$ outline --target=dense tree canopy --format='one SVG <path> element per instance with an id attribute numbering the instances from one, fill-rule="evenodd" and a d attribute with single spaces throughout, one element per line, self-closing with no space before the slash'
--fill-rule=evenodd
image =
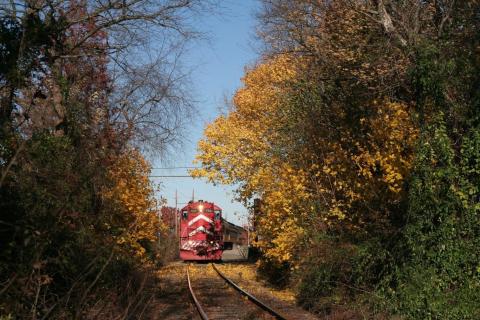
<path id="1" fill-rule="evenodd" d="M 2 1 L 0 8 L 0 319 L 49 319 L 128 318 L 139 310 L 147 308 L 148 292 L 144 290 L 149 268 L 163 261 L 164 244 L 160 241 L 165 231 L 158 217 L 159 204 L 154 195 L 155 190 L 149 179 L 150 165 L 138 149 L 164 152 L 178 139 L 184 120 L 188 118 L 192 108 L 191 97 L 186 93 L 186 75 L 179 69 L 182 44 L 196 36 L 189 23 L 189 17 L 206 6 L 206 2 L 173 0 L 159 1 L 130 0 L 96 1 L 85 0 L 27 1 Z M 163 47 L 154 47 L 159 37 Z M 142 279 L 135 278 L 141 269 Z"/>
<path id="2" fill-rule="evenodd" d="M 480 151 L 478 147 L 480 88 L 479 69 L 480 3 L 476 1 L 315 1 L 265 0 L 259 15 L 258 35 L 265 46 L 262 58 L 245 73 L 242 86 L 233 97 L 231 109 L 206 127 L 197 158 L 202 165 L 194 174 L 207 177 L 211 182 L 238 184 L 238 197 L 248 205 L 255 197 L 263 200 L 261 213 L 253 218 L 258 240 L 256 244 L 264 253 L 264 261 L 279 268 L 288 267 L 298 271 L 291 275 L 300 279 L 299 298 L 305 305 L 325 312 L 344 303 L 362 300 L 360 292 L 371 293 L 370 305 L 383 305 L 382 309 L 416 319 L 473 319 L 479 316 L 479 301 L 475 294 L 480 288 L 478 247 L 480 239 L 478 213 L 478 167 Z M 336 295 L 346 296 L 345 290 L 352 291 L 353 299 L 334 300 Z"/>

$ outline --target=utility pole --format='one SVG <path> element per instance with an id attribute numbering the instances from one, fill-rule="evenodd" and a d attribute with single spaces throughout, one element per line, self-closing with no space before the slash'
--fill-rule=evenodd
<path id="1" fill-rule="evenodd" d="M 249 249 L 250 245 L 250 220 L 251 210 L 248 210 L 247 217 L 247 246 Z"/>
<path id="2" fill-rule="evenodd" d="M 175 222 L 175 234 L 177 237 L 178 233 L 178 199 L 177 188 L 175 191 L 175 210 L 174 214 Z"/>

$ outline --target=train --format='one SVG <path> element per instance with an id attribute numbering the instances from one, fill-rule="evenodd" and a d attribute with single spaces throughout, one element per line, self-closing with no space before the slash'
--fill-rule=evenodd
<path id="1" fill-rule="evenodd" d="M 231 250 L 233 243 L 224 241 L 224 221 L 222 217 L 222 209 L 212 202 L 199 200 L 197 201 L 191 201 L 184 207 L 180 211 L 180 259 L 186 261 L 220 261 L 224 250 Z"/>

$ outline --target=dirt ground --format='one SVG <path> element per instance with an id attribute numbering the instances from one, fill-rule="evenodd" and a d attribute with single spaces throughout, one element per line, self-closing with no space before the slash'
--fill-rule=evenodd
<path id="1" fill-rule="evenodd" d="M 167 320 L 200 319 L 200 318 L 192 301 L 188 289 L 187 280 L 185 275 L 186 265 L 181 262 L 174 262 L 160 269 L 157 274 L 159 279 L 160 287 L 157 295 L 152 303 L 155 306 L 150 314 L 149 319 L 158 320 Z"/>
<path id="2" fill-rule="evenodd" d="M 159 293 L 152 302 L 155 306 L 150 314 L 149 319 L 200 319 L 188 291 L 188 286 L 186 276 L 186 270 L 187 264 L 182 262 L 174 262 L 162 268 L 158 271 L 158 275 L 160 286 Z M 279 290 L 272 288 L 257 278 L 254 264 L 243 262 L 235 261 L 237 262 L 225 262 L 221 264 L 217 264 L 218 269 L 244 289 L 272 307 L 289 319 L 318 319 L 317 317 L 305 311 L 299 307 L 295 306 L 295 299 L 293 293 L 287 290 Z M 197 286 L 200 293 L 200 288 L 195 279 L 195 270 L 207 270 L 210 272 L 202 272 L 202 277 L 211 277 L 208 279 L 202 279 L 202 283 L 209 282 L 222 282 L 211 266 L 207 264 L 190 266 L 193 287 Z M 222 286 L 219 286 L 219 290 L 226 286 L 226 283 Z M 239 299 L 244 299 L 239 293 Z"/>

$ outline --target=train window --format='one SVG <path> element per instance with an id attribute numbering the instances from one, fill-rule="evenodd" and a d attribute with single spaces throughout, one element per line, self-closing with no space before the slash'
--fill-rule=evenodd
<path id="1" fill-rule="evenodd" d="M 215 218 L 216 220 L 220 220 L 221 216 L 221 212 L 222 211 L 218 210 L 213 211 L 215 212 Z"/>
<path id="2" fill-rule="evenodd" d="M 198 210 L 196 209 L 190 209 L 190 212 L 193 213 L 198 213 Z"/>
<path id="3" fill-rule="evenodd" d="M 214 211 L 211 209 L 205 209 L 205 212 L 207 213 L 211 213 Z"/>
<path id="4" fill-rule="evenodd" d="M 185 211 L 182 211 L 182 215 L 183 219 L 187 219 L 188 215 L 188 211 L 187 210 L 183 210 Z"/>

